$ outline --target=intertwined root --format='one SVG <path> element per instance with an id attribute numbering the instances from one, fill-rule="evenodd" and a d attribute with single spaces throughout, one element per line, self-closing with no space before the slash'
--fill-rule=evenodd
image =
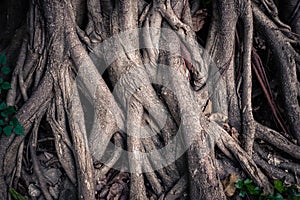
<path id="1" fill-rule="evenodd" d="M 35 183 L 39 186 L 46 199 L 53 199 L 52 185 L 43 173 L 44 168 L 39 159 L 38 147 L 44 134 L 41 128 L 44 124 L 48 124 L 48 134 L 54 142 L 55 155 L 69 182 L 77 187 L 78 197 L 88 199 L 101 198 L 128 198 L 130 181 L 130 199 L 173 199 L 177 198 L 204 199 L 226 199 L 220 179 L 232 173 L 249 176 L 266 191 L 271 191 L 269 179 L 286 177 L 287 182 L 295 182 L 299 173 L 297 160 L 300 156 L 300 147 L 281 134 L 258 123 L 253 119 L 251 96 L 252 87 L 251 58 L 252 52 L 253 19 L 266 36 L 266 40 L 278 58 L 278 68 L 282 74 L 281 82 L 289 124 L 294 137 L 299 141 L 300 114 L 299 109 L 296 71 L 298 55 L 290 44 L 291 40 L 276 27 L 281 24 L 276 15 L 272 17 L 275 23 L 270 19 L 251 1 L 215 1 L 212 22 L 206 46 L 208 53 L 199 48 L 193 28 L 191 13 L 195 13 L 197 9 L 190 10 L 189 2 L 176 0 L 156 1 L 150 3 L 122 0 L 115 7 L 108 2 L 92 0 L 88 2 L 88 23 L 85 31 L 77 25 L 76 1 L 45 1 L 32 3 L 28 17 L 30 34 L 24 38 L 12 77 L 11 88 L 7 95 L 7 105 L 20 106 L 17 117 L 25 129 L 26 138 L 13 135 L 9 138 L 1 136 L 0 145 L 1 164 L 0 191 L 3 197 L 7 197 L 9 187 L 18 188 L 31 166 Z M 241 54 L 243 70 L 242 79 L 237 81 L 236 72 L 235 51 L 234 44 L 243 45 Z M 211 117 L 207 118 L 202 112 L 206 106 L 209 97 L 212 104 Z M 274 147 L 289 155 L 289 160 L 273 153 L 269 150 Z M 228 117 L 228 121 L 217 120 L 213 117 L 218 115 Z M 243 25 L 243 35 L 237 27 L 240 18 Z M 235 41 L 236 32 L 242 35 L 241 41 Z M 118 54 L 109 61 L 113 49 Z M 92 107 L 92 113 L 87 113 L 88 107 Z M 129 38 L 132 46 L 124 42 Z M 168 151 L 159 151 L 165 147 L 169 147 Z M 238 169 L 234 167 L 234 162 L 239 163 Z M 98 56 L 104 62 L 97 63 Z M 241 99 L 239 95 L 240 86 L 242 90 Z M 266 7 L 272 6 L 263 1 Z M 157 151 L 154 157 L 148 156 Z M 114 37 L 124 39 L 115 41 Z M 113 42 L 103 45 L 108 40 Z M 98 73 L 106 71 L 105 75 Z M 150 136 L 144 137 L 147 132 Z M 212 66 L 214 60 L 216 67 Z M 111 83 L 113 90 L 109 88 Z"/>

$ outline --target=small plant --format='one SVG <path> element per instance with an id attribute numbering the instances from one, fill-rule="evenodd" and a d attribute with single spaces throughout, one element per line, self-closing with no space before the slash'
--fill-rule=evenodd
<path id="1" fill-rule="evenodd" d="M 235 185 L 239 192 L 239 196 L 242 197 L 247 197 L 247 199 L 269 200 L 300 200 L 300 194 L 297 190 L 297 189 L 296 185 L 291 185 L 289 186 L 284 184 L 282 180 L 275 180 L 273 183 L 275 190 L 273 194 L 269 194 L 263 193 L 263 192 L 259 187 L 255 185 L 251 179 L 247 179 L 243 180 L 239 179 L 240 180 L 237 180 Z"/>
<path id="2" fill-rule="evenodd" d="M 18 135 L 24 135 L 24 130 L 23 128 L 16 117 L 13 116 L 16 114 L 16 109 L 12 106 L 7 106 L 5 102 L 1 96 L 0 103 L 0 134 L 4 133 L 6 136 L 10 136 L 13 132 L 14 133 Z M 0 54 L 0 65 L 2 66 L 0 70 L 1 70 L 1 74 L 6 75 L 8 75 L 11 71 L 11 70 L 8 66 L 4 66 L 6 65 L 6 57 L 4 54 Z M 6 91 L 10 89 L 11 87 L 10 83 L 6 81 L 1 77 L 0 78 L 0 96 L 2 93 L 2 91 Z"/>
<path id="3" fill-rule="evenodd" d="M 236 182 L 236 185 L 235 183 L 236 188 L 240 190 L 239 195 L 240 197 L 244 197 L 248 194 L 253 195 L 259 195 L 261 192 L 259 187 L 255 186 L 252 180 L 248 179 L 244 180 L 244 181 L 240 179 Z"/>
<path id="4" fill-rule="evenodd" d="M 17 200 L 27 200 L 25 197 L 18 193 L 15 189 L 11 188 L 10 187 L 9 192 L 11 195 L 12 199 Z"/>

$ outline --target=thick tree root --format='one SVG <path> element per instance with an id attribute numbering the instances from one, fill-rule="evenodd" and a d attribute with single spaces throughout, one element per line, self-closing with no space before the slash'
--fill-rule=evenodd
<path id="1" fill-rule="evenodd" d="M 57 199 L 54 188 L 62 184 L 80 199 L 188 199 L 226 199 L 227 192 L 220 180 L 232 174 L 238 174 L 240 178 L 249 177 L 266 192 L 272 192 L 271 180 L 285 178 L 286 183 L 296 183 L 299 178 L 300 147 L 293 140 L 294 136 L 300 142 L 299 92 L 299 82 L 296 74 L 300 56 L 291 44 L 295 38 L 277 27 L 290 28 L 273 15 L 270 20 L 252 1 L 213 1 L 213 16 L 206 47 L 211 59 L 199 48 L 196 34 L 193 30 L 192 16 L 199 8 L 198 1 L 155 0 L 150 3 L 143 1 L 121 0 L 114 3 L 104 0 L 88 0 L 86 18 L 79 15 L 80 1 L 75 0 L 33 2 L 30 6 L 27 23 L 29 34 L 23 40 L 12 76 L 11 87 L 7 95 L 7 105 L 20 107 L 16 116 L 25 129 L 25 137 L 13 135 L 9 137 L 0 136 L 0 195 L 9 200 L 8 188 L 26 189 L 29 197 L 29 187 L 36 184 L 46 200 Z M 281 82 L 290 131 L 282 134 L 255 121 L 252 111 L 252 64 L 253 52 L 253 27 L 260 27 L 274 53 L 278 58 L 278 69 L 282 73 Z M 55 185 L 43 172 L 50 167 L 64 172 Z M 120 37 L 124 32 L 129 34 L 125 37 L 104 47 L 104 55 L 100 46 L 107 40 Z M 276 14 L 274 4 L 268 1 L 262 1 L 266 11 Z M 212 110 L 208 111 L 209 118 L 202 113 L 208 101 L 212 102 Z M 48 143 L 48 150 L 40 150 L 44 140 Z M 102 56 L 107 57 L 107 63 L 95 61 Z M 218 119 L 214 116 L 226 116 L 229 120 Z M 175 45 L 168 48 L 170 37 Z M 242 67 L 243 73 L 239 75 L 237 67 Z M 241 51 L 235 49 L 235 45 L 243 47 Z M 239 30 L 241 21 L 244 32 Z M 85 30 L 81 28 L 87 19 Z M 116 57 L 109 55 L 116 51 Z M 281 122 L 281 130 L 286 129 Z M 272 92 L 269 86 L 266 93 Z M 89 112 L 91 106 L 94 112 Z M 139 33 L 138 28 L 144 29 Z M 214 61 L 217 67 L 212 66 Z"/>

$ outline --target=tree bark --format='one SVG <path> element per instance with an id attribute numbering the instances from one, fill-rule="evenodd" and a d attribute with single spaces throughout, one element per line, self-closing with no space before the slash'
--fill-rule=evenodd
<path id="1" fill-rule="evenodd" d="M 300 65 L 299 46 L 299 2 L 291 0 L 284 4 L 270 0 L 195 1 L 191 0 L 120 0 L 116 1 L 98 0 L 70 0 L 60 1 L 34 0 L 22 2 L 4 0 L 0 5 L 0 27 L 4 27 L 0 35 L 0 55 L 5 54 L 12 73 L 2 78 L 10 81 L 11 88 L 1 93 L 1 102 L 4 97 L 7 105 L 18 109 L 15 116 L 24 128 L 24 137 L 13 133 L 10 137 L 0 134 L 0 194 L 5 199 L 13 199 L 9 191 L 15 190 L 28 199 L 61 199 L 69 195 L 73 199 L 193 199 L 238 199 L 237 190 L 233 195 L 228 192 L 226 181 L 237 173 L 240 179 L 250 178 L 265 192 L 273 193 L 273 179 L 285 179 L 286 183 L 295 184 L 299 178 L 300 139 L 299 76 Z M 5 123 L 10 119 L 1 115 Z M 50 174 L 54 170 L 58 176 Z"/>

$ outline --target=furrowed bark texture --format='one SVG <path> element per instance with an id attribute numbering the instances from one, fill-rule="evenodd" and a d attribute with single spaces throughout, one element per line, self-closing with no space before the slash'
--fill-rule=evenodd
<path id="1" fill-rule="evenodd" d="M 284 179 L 287 184 L 296 184 L 299 179 L 300 138 L 299 77 L 299 2 L 291 0 L 284 7 L 281 2 L 262 0 L 215 0 L 211 2 L 191 0 L 67 0 L 63 1 L 35 0 L 24 2 L 4 0 L 0 5 L 0 26 L 5 28 L 0 34 L 0 54 L 6 53 L 7 65 L 12 67 L 12 73 L 2 79 L 10 81 L 11 88 L 1 93 L 8 106 L 13 106 L 18 110 L 15 116 L 24 128 L 24 136 L 13 134 L 8 137 L 4 134 L 0 134 L 0 195 L 5 199 L 13 199 L 9 190 L 14 189 L 28 199 L 153 199 L 163 200 L 178 199 L 238 199 L 238 191 L 227 182 L 232 176 L 241 179 L 251 178 L 264 192 L 271 193 L 274 179 Z M 4 123 L 9 123 L 10 116 L 5 118 L 0 110 Z"/>

